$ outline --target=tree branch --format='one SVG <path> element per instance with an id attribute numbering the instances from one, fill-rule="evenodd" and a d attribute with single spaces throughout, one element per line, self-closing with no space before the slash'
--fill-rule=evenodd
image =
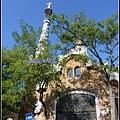
<path id="1" fill-rule="evenodd" d="M 118 45 L 119 41 L 113 46 L 112 50 Z"/>
<path id="2" fill-rule="evenodd" d="M 43 88 L 40 93 L 40 101 L 43 105 L 44 109 L 44 113 L 47 118 L 47 116 L 46 105 L 44 101 L 43 103 L 43 90 L 44 92 Z"/>
<path id="3" fill-rule="evenodd" d="M 120 57 L 118 56 L 111 62 L 113 63 Z"/>
<path id="4" fill-rule="evenodd" d="M 68 29 L 63 26 L 62 25 L 63 29 L 64 29 L 71 33 L 71 34 L 75 36 L 76 39 L 77 37 L 77 39 L 82 41 L 87 48 L 89 45 L 85 43 L 83 39 L 81 39 L 75 35 L 72 31 Z M 99 55 L 98 54 L 96 50 L 96 55 L 94 51 L 93 53 L 93 50 L 89 48 L 88 48 L 99 60 L 100 64 L 103 64 L 103 62 Z"/>

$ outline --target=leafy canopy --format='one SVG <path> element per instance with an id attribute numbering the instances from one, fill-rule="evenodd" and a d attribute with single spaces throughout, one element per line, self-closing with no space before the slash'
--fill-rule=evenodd
<path id="1" fill-rule="evenodd" d="M 74 48 L 76 41 L 77 40 L 78 40 L 82 41 L 82 45 L 86 46 L 90 54 L 94 56 L 94 59 L 97 59 L 98 63 L 98 64 L 103 65 L 106 60 L 109 62 L 109 66 L 112 67 L 116 61 L 118 61 L 118 52 L 116 49 L 118 49 L 118 25 L 117 20 L 118 22 L 118 16 L 117 14 L 113 14 L 111 17 L 99 22 L 94 22 L 96 21 L 92 18 L 87 20 L 85 13 L 85 11 L 83 11 L 78 14 L 73 14 L 69 17 L 64 15 L 65 14 L 61 14 L 57 16 L 56 14 L 52 14 L 51 18 L 52 24 L 52 28 L 51 33 L 56 34 L 61 45 L 57 45 L 56 47 L 60 50 L 61 50 L 63 51 L 61 52 L 66 54 L 72 48 Z"/>
<path id="2" fill-rule="evenodd" d="M 35 54 L 36 50 L 40 32 L 40 30 L 39 28 L 36 32 L 33 28 L 33 27 L 27 24 L 23 21 L 20 21 L 20 25 L 22 32 L 22 33 L 20 36 L 17 31 L 13 31 L 12 35 L 15 41 L 15 43 L 12 50 L 10 50 L 7 48 L 3 47 L 2 50 L 2 96 L 3 112 L 3 116 L 5 116 L 5 112 L 7 115 L 7 111 L 9 111 L 18 112 L 20 108 L 21 103 L 24 95 L 25 96 L 26 96 L 32 93 L 35 89 L 36 84 L 40 84 L 45 81 L 46 85 L 51 84 L 51 82 L 54 82 L 59 81 L 59 74 L 55 74 L 57 71 L 56 67 L 52 64 L 54 63 L 42 62 L 44 63 L 40 62 L 38 64 L 31 62 L 30 64 L 29 62 L 31 54 L 33 56 L 32 59 L 34 61 L 41 60 L 45 60 L 49 59 L 53 60 L 50 62 L 53 62 L 57 64 L 56 54 L 53 47 L 50 43 L 47 44 L 43 41 L 41 41 L 41 45 L 45 48 L 42 50 L 41 49 L 41 53 L 36 59 Z"/>

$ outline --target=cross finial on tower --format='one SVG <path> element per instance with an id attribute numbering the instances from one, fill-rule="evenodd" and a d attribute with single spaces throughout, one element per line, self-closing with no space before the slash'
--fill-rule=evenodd
<path id="1" fill-rule="evenodd" d="M 50 2 L 45 4 L 47 5 L 47 8 L 51 8 L 52 3 Z"/>

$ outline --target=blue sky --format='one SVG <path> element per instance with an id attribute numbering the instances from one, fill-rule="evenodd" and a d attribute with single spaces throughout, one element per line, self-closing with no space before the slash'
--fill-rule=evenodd
<path id="1" fill-rule="evenodd" d="M 49 0 L 51 1 L 47 0 L 2 0 L 2 46 L 7 46 L 11 49 L 14 43 L 14 41 L 11 34 L 12 34 L 13 31 L 18 31 L 18 33 L 21 33 L 21 30 L 19 24 L 19 20 L 22 19 L 27 23 L 33 26 L 36 31 L 39 27 L 42 27 L 42 22 L 44 18 L 44 10 L 46 7 L 46 3 L 51 2 L 52 2 L 52 6 L 53 12 L 57 14 L 58 15 L 62 13 L 63 13 L 68 16 L 69 16 L 73 13 L 78 13 L 84 9 L 88 18 L 93 18 L 97 21 L 100 21 L 105 19 L 109 17 L 114 13 L 118 13 L 118 0 Z M 54 42 L 56 39 L 55 35 L 50 34 L 49 37 L 50 40 Z"/>

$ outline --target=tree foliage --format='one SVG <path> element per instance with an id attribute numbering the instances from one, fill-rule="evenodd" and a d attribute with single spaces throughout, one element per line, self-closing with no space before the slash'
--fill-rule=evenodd
<path id="1" fill-rule="evenodd" d="M 118 52 L 116 49 L 118 48 L 118 23 L 117 25 L 118 16 L 117 14 L 113 14 L 111 17 L 99 22 L 94 22 L 96 21 L 92 18 L 87 20 L 87 18 L 85 14 L 85 11 L 83 11 L 78 14 L 73 14 L 69 17 L 64 15 L 65 14 L 60 14 L 58 17 L 56 14 L 52 14 L 51 18 L 52 22 L 52 28 L 51 32 L 57 35 L 58 38 L 61 44 L 61 47 L 59 47 L 59 50 L 62 50 L 66 55 L 66 52 L 70 51 L 70 49 L 74 47 L 76 42 L 76 40 L 78 40 L 82 41 L 82 45 L 86 46 L 91 53 L 97 60 L 100 65 L 103 65 L 106 59 L 109 63 L 109 66 L 112 67 L 114 63 L 118 60 L 118 54 L 114 54 Z M 106 56 L 104 60 L 103 57 L 103 56 Z M 102 51 L 102 55 L 101 53 Z"/>
<path id="2" fill-rule="evenodd" d="M 23 21 L 20 21 L 20 26 L 22 30 L 22 34 L 20 36 L 17 31 L 13 32 L 12 34 L 15 41 L 15 43 L 12 50 L 10 50 L 4 47 L 2 49 L 2 104 L 3 112 L 2 110 L 3 116 L 3 117 L 10 111 L 17 112 L 19 111 L 20 105 L 22 101 L 23 96 L 26 96 L 32 93 L 35 89 L 36 84 L 41 84 L 43 81 L 47 85 L 51 83 L 51 81 L 54 82 L 55 80 L 59 80 L 59 74 L 55 74 L 57 71 L 56 67 L 52 64 L 57 62 L 55 62 L 56 58 L 56 52 L 55 54 L 53 47 L 49 44 L 51 43 L 46 44 L 45 42 L 41 41 L 41 43 L 44 48 L 41 52 L 41 53 L 36 59 L 35 54 L 37 46 L 38 38 L 39 38 L 38 34 L 40 34 L 40 29 L 36 31 L 33 28 L 33 27 L 27 24 Z M 29 62 L 31 54 L 33 56 L 31 61 L 35 61 L 42 60 L 42 61 L 49 60 L 45 62 L 37 62 L 39 63 L 33 62 Z"/>

